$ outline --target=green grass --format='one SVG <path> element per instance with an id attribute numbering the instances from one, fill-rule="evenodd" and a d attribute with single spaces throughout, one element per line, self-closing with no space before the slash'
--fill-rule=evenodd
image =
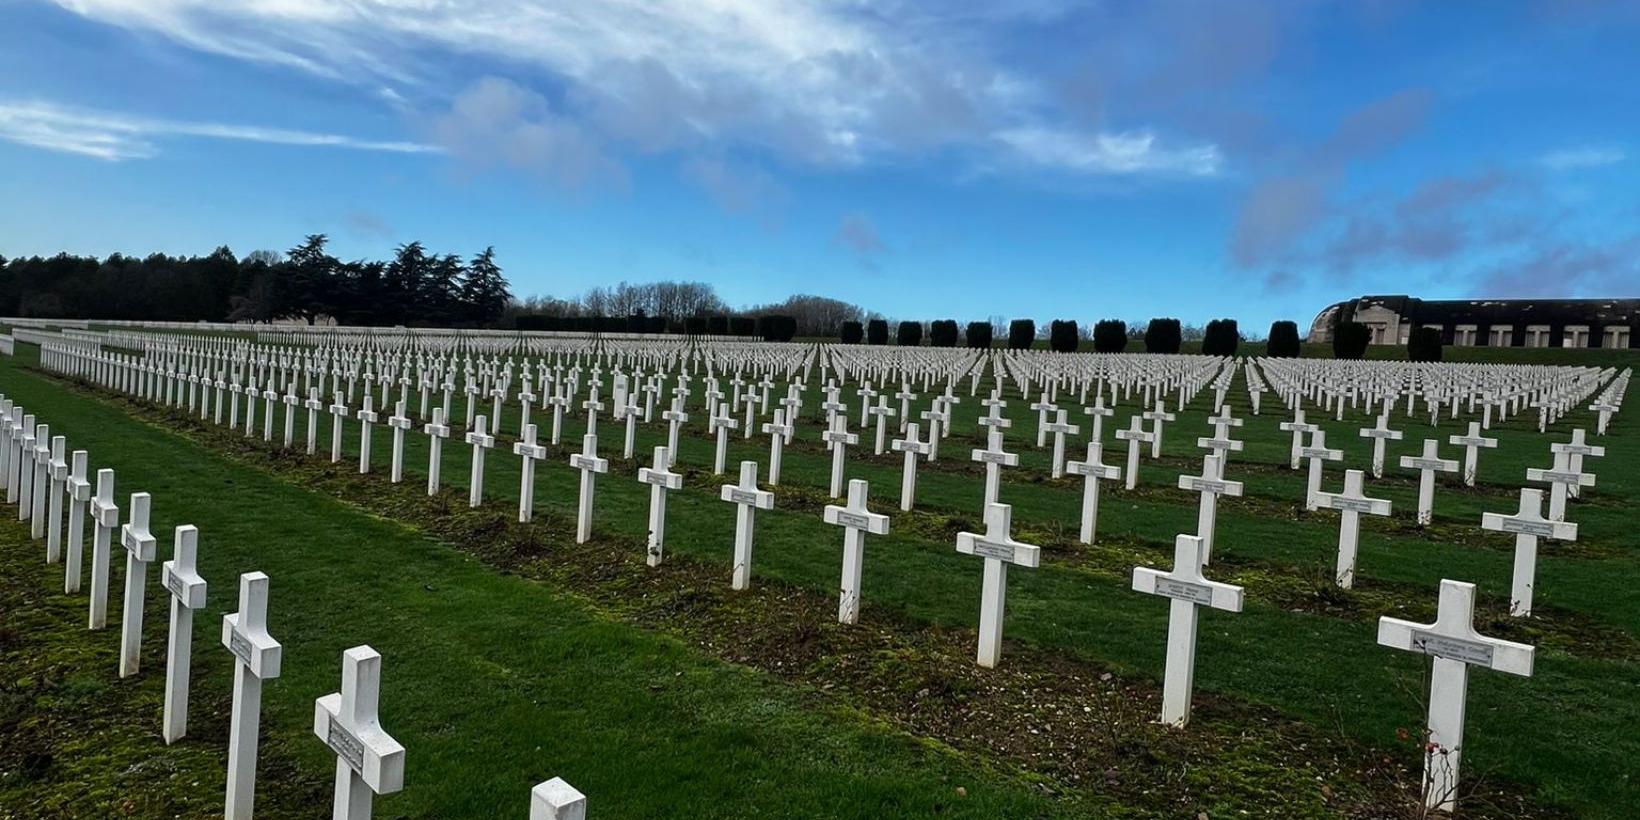
<path id="1" fill-rule="evenodd" d="M 1375 646 L 1372 624 L 1378 614 L 1428 617 L 1441 577 L 1477 581 L 1487 602 L 1484 630 L 1540 644 L 1538 675 L 1529 681 L 1481 672 L 1472 676 L 1466 776 L 1516 784 L 1541 801 L 1592 816 L 1618 817 L 1635 796 L 1627 762 L 1640 750 L 1640 704 L 1633 645 L 1640 628 L 1635 546 L 1626 508 L 1636 496 L 1634 422 L 1622 418 L 1606 441 L 1608 458 L 1591 462 L 1602 485 L 1571 514 L 1584 530 L 1577 546 L 1549 546 L 1540 562 L 1539 601 L 1543 617 L 1526 626 L 1500 616 L 1511 561 L 1507 538 L 1479 534 L 1480 510 L 1511 511 L 1525 466 L 1547 466 L 1547 440 L 1514 420 L 1497 432 L 1504 445 L 1483 455 L 1480 489 L 1442 484 L 1430 533 L 1407 525 L 1415 485 L 1395 471 L 1368 491 L 1394 500 L 1400 520 L 1365 524 L 1358 592 L 1341 593 L 1318 581 L 1330 574 L 1337 518 L 1301 511 L 1302 476 L 1273 465 L 1285 460 L 1287 436 L 1274 429 L 1279 417 L 1270 403 L 1239 432 L 1249 449 L 1232 463 L 1230 477 L 1247 481 L 1248 498 L 1220 505 L 1216 577 L 1249 586 L 1247 613 L 1207 615 L 1201 634 L 1197 692 L 1226 699 L 1231 726 L 1268 707 L 1352 743 L 1388 750 L 1404 767 L 1416 767 L 1396 746 L 1397 730 L 1420 728 L 1426 661 Z M 1159 676 L 1166 607 L 1125 589 L 1132 564 L 1168 561 L 1172 535 L 1195 527 L 1194 496 L 1166 488 L 1195 455 L 1194 436 L 1207 432 L 1201 399 L 1168 430 L 1163 463 L 1143 466 L 1143 491 L 1127 496 L 1106 485 L 1099 532 L 1106 545 L 1091 550 L 1073 545 L 1079 491 L 1073 483 L 1043 481 L 1046 454 L 1031 447 L 1036 416 L 1015 400 L 1009 440 L 1024 462 L 1002 489 L 1022 538 L 1045 544 L 1043 568 L 1012 573 L 1004 666 L 1060 663 L 1149 683 Z M 864 625 L 891 621 L 970 631 L 976 618 L 979 566 L 950 546 L 955 529 L 978 525 L 980 481 L 966 455 L 978 405 L 963 392 L 956 429 L 937 464 L 919 470 L 919 514 L 895 517 L 894 532 L 867 547 Z M 819 522 L 816 504 L 830 473 L 811 420 L 799 435 L 809 443 L 787 451 L 779 510 L 760 516 L 754 585 L 778 584 L 822 600 L 835 594 L 839 535 Z M 671 503 L 669 549 L 701 566 L 717 568 L 726 587 L 733 515 L 715 496 L 711 477 L 696 474 Z M 617 461 L 599 487 L 598 531 L 635 541 L 643 531 L 648 492 L 629 477 L 637 465 Z M 559 453 L 541 468 L 536 507 L 558 523 L 574 511 L 574 476 Z M 122 495 L 129 490 L 121 446 L 91 444 L 58 416 L 86 403 L 2 369 L 6 386 L 27 384 L 61 406 L 47 414 L 81 445 L 121 466 Z M 878 502 L 897 498 L 899 460 L 868 458 L 870 435 L 850 454 L 849 478 L 870 478 Z M 485 497 L 503 513 L 516 503 L 517 461 L 498 446 L 489 456 Z M 140 426 L 113 441 L 162 439 L 151 446 L 190 452 L 191 472 L 220 473 L 219 460 Z M 1346 449 L 1350 466 L 1363 466 L 1368 446 L 1353 433 L 1364 421 L 1328 424 L 1330 445 Z M 1387 460 L 1416 449 L 1421 438 L 1455 432 L 1450 421 L 1437 430 L 1399 415 L 1394 423 L 1408 434 Z M 713 448 L 697 423 L 682 445 L 683 465 L 709 469 Z M 468 457 L 465 445 L 446 446 L 444 482 L 465 491 Z M 305 521 L 311 539 L 356 512 L 332 505 Z M 334 689 L 334 654 L 352 640 L 369 640 L 387 655 L 390 680 L 397 654 L 366 635 L 332 644 L 321 678 Z M 408 438 L 409 482 L 425 482 L 425 436 Z M 737 437 L 729 458 L 767 460 L 766 439 Z M 366 560 L 350 583 L 368 590 L 385 568 Z M 665 428 L 641 427 L 637 452 L 643 463 Z M 390 438 L 379 426 L 374 441 L 375 469 L 385 472 Z M 618 429 L 604 419 L 604 455 L 618 448 Z M 346 428 L 347 462 L 356 461 L 356 422 Z M 393 621 L 409 634 L 435 612 Z M 201 505 L 222 506 L 214 491 L 193 486 Z M 580 423 L 566 421 L 565 443 L 579 442 Z M 346 554 L 380 555 L 346 538 Z M 302 595 L 318 594 L 324 582 L 301 580 Z M 174 493 L 155 490 L 157 517 Z M 328 448 L 329 418 L 321 417 L 321 451 Z M 1250 747 L 1237 762 L 1269 760 Z M 1232 394 L 1238 415 L 1247 416 L 1244 396 Z M 106 428 L 124 430 L 114 412 Z M 782 691 L 764 679 L 755 689 Z M 517 432 L 509 413 L 503 431 Z"/>

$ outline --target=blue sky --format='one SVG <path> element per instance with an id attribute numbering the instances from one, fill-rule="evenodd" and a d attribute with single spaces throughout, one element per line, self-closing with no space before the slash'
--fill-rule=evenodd
<path id="1" fill-rule="evenodd" d="M 1234 317 L 1258 332 L 1275 318 L 1309 319 L 1324 304 L 1361 293 L 1403 292 L 1426 296 L 1640 296 L 1640 2 L 1157 2 L 776 0 L 55 0 L 0 0 L 0 255 L 286 249 L 310 232 L 331 234 L 338 256 L 379 258 L 409 239 L 463 255 L 493 244 L 517 294 L 575 295 L 594 285 L 667 279 L 706 280 L 735 306 L 774 301 L 798 291 L 841 298 L 897 318 L 1059 318 Z"/>

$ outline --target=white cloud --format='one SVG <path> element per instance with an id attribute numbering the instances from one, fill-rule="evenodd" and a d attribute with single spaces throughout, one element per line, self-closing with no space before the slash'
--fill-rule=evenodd
<path id="1" fill-rule="evenodd" d="M 913 5 L 827 0 L 600 0 L 591 3 L 541 0 L 54 0 L 88 19 L 161 35 L 198 50 L 300 70 L 376 92 L 385 86 L 416 100 L 449 98 L 494 67 L 452 76 L 452 64 L 506 65 L 516 80 L 546 78 L 535 90 L 548 92 L 555 132 L 608 156 L 620 149 L 694 156 L 753 151 L 801 164 L 832 167 L 952 150 L 995 165 L 985 152 L 1018 153 L 1031 163 L 1074 173 L 1177 173 L 1210 176 L 1222 162 L 1215 145 L 1168 147 L 1142 129 L 1128 133 L 1070 130 L 1067 115 L 1049 103 L 1035 78 L 996 64 L 976 40 L 976 23 L 959 13 L 932 13 Z M 1058 0 L 1042 0 L 1025 19 L 1051 19 L 1064 11 Z"/>
<path id="2" fill-rule="evenodd" d="M 1617 148 L 1586 146 L 1554 151 L 1544 155 L 1540 160 L 1543 165 L 1553 170 L 1572 170 L 1598 167 L 1620 163 L 1628 157 L 1625 152 Z"/>
<path id="3" fill-rule="evenodd" d="M 1165 173 L 1192 176 L 1213 176 L 1220 172 L 1223 158 L 1215 145 L 1202 145 L 1175 147 L 1162 145 L 1154 134 L 1146 132 L 1106 133 L 1087 134 L 1037 127 L 1005 130 L 997 135 L 999 139 L 1014 150 L 1022 159 L 1035 164 L 1099 174 Z"/>
<path id="4" fill-rule="evenodd" d="M 155 140 L 166 137 L 192 137 L 257 142 L 293 146 L 328 147 L 399 153 L 425 153 L 439 150 L 432 146 L 412 142 L 364 140 L 348 136 L 296 130 L 232 124 L 158 119 L 58 105 L 46 102 L 0 102 L 0 139 L 29 146 L 112 161 L 147 158 L 160 153 Z"/>

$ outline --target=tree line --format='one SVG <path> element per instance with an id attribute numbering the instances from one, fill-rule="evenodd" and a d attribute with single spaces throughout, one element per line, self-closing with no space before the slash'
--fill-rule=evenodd
<path id="1" fill-rule="evenodd" d="M 492 326 L 503 316 L 512 296 L 492 247 L 464 260 L 457 255 L 429 253 L 419 241 L 399 246 L 390 260 L 341 261 L 327 251 L 327 236 L 315 233 L 283 254 L 258 250 L 241 259 L 225 246 L 205 256 L 182 257 L 157 253 L 141 258 L 116 253 L 101 259 L 62 253 L 52 257 L 0 258 L 0 314 L 20 317 L 220 322 L 329 319 L 353 325 Z"/>

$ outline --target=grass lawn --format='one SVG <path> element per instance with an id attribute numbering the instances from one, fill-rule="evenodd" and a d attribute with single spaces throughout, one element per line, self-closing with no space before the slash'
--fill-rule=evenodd
<path id="1" fill-rule="evenodd" d="M 1175 817 L 1181 809 L 1336 817 L 1399 803 L 1416 778 L 1417 756 L 1404 734 L 1421 730 L 1427 661 L 1374 645 L 1378 614 L 1429 619 L 1441 577 L 1477 581 L 1483 596 L 1482 631 L 1539 645 L 1537 676 L 1528 680 L 1482 672 L 1472 675 L 1465 771 L 1471 811 L 1505 817 L 1546 810 L 1620 818 L 1637 796 L 1630 765 L 1640 746 L 1640 572 L 1628 508 L 1640 492 L 1634 417 L 1619 417 L 1594 468 L 1601 485 L 1571 509 L 1581 541 L 1547 547 L 1539 563 L 1538 618 L 1526 623 L 1505 616 L 1512 540 L 1478 531 L 1481 510 L 1512 512 L 1526 466 L 1548 466 L 1547 438 L 1515 419 L 1495 430 L 1502 446 L 1482 455 L 1480 488 L 1442 483 L 1431 528 L 1410 525 L 1416 480 L 1392 468 L 1368 493 L 1395 501 L 1396 519 L 1364 522 L 1357 591 L 1329 586 L 1337 516 L 1302 512 L 1303 475 L 1284 468 L 1287 444 L 1273 400 L 1254 418 L 1239 383 L 1231 398 L 1248 447 L 1229 467 L 1248 495 L 1221 503 L 1213 577 L 1247 586 L 1247 612 L 1205 616 L 1199 642 L 1199 720 L 1183 733 L 1146 727 L 1160 672 L 1167 606 L 1126 589 L 1132 566 L 1170 561 L 1172 535 L 1195 528 L 1194 495 L 1170 488 L 1177 473 L 1200 469 L 1194 437 L 1207 434 L 1205 394 L 1168 429 L 1161 461 L 1145 460 L 1139 492 L 1104 487 L 1099 547 L 1075 544 L 1080 484 L 1046 478 L 1047 452 L 1033 448 L 1036 415 L 1013 395 L 1009 441 L 1023 465 L 1005 472 L 1002 500 L 1015 506 L 1016 538 L 1044 545 L 1043 567 L 1011 573 L 1003 669 L 981 674 L 970 667 L 980 566 L 952 549 L 955 532 L 979 526 L 980 472 L 966 459 L 980 405 L 965 395 L 939 461 L 920 468 L 917 513 L 898 513 L 899 458 L 870 456 L 870 431 L 850 454 L 848 477 L 870 479 L 880 511 L 894 514 L 893 532 L 868 544 L 861 627 L 833 625 L 840 533 L 818 521 L 829 475 L 811 400 L 797 446 L 788 449 L 776 511 L 760 514 L 753 594 L 727 596 L 733 511 L 719 500 L 698 405 L 679 457 L 691 475 L 670 506 L 668 564 L 653 572 L 640 564 L 649 490 L 632 479 L 638 463 L 616 459 L 599 484 L 596 543 L 578 554 L 567 537 L 576 477 L 560 447 L 538 473 L 538 527 L 508 525 L 517 496 L 518 460 L 500 445 L 487 459 L 485 509 L 465 512 L 468 446 L 447 442 L 442 473 L 453 494 L 425 501 L 426 436 L 407 437 L 407 485 L 388 485 L 389 430 L 376 428 L 372 476 L 356 476 L 358 423 L 347 424 L 341 470 L 167 413 L 79 396 L 8 361 L 0 363 L 0 387 L 120 474 L 119 492 L 152 491 L 156 527 L 196 523 L 213 604 L 197 646 L 196 736 L 173 750 L 201 758 L 174 768 L 219 777 L 226 653 L 215 646 L 215 612 L 230 610 L 234 574 L 260 568 L 273 576 L 273 630 L 287 645 L 287 678 L 270 685 L 264 762 L 294 775 L 269 786 L 269 800 L 309 800 L 328 783 L 326 753 L 307 727 L 312 698 L 335 689 L 341 648 L 367 641 L 385 654 L 384 723 L 410 750 L 406 793 L 383 806 L 409 816 L 459 816 L 501 809 L 535 781 L 557 773 L 593 796 L 595 815 L 652 816 L 685 808 L 719 816 L 1125 813 Z M 163 610 L 151 610 L 146 678 L 114 684 L 113 637 L 83 632 L 83 598 L 49 594 L 37 545 L 4 540 L 8 610 L 29 613 L 30 629 L 8 628 L 2 648 L 35 682 L 5 690 L 5 730 L 52 750 L 48 764 L 1 761 L 0 808 L 17 795 L 52 795 L 77 807 L 97 806 L 113 760 L 80 760 L 53 743 L 79 737 L 116 691 L 131 710 L 148 700 L 151 722 L 127 727 L 108 753 L 148 760 L 156 754 Z M 1398 414 L 1388 462 L 1458 428 Z M 1326 428 L 1353 468 L 1367 462 L 1359 412 Z M 729 458 L 767 461 L 767 438 L 736 436 Z M 660 424 L 639 426 L 639 462 L 666 436 Z M 604 456 L 619 456 L 619 428 L 606 417 L 600 427 Z M 566 419 L 564 444 L 579 445 L 581 419 Z M 517 433 L 516 406 L 502 419 L 505 441 Z M 320 416 L 320 450 L 329 448 L 329 416 Z M 201 805 L 221 799 L 213 783 Z"/>

